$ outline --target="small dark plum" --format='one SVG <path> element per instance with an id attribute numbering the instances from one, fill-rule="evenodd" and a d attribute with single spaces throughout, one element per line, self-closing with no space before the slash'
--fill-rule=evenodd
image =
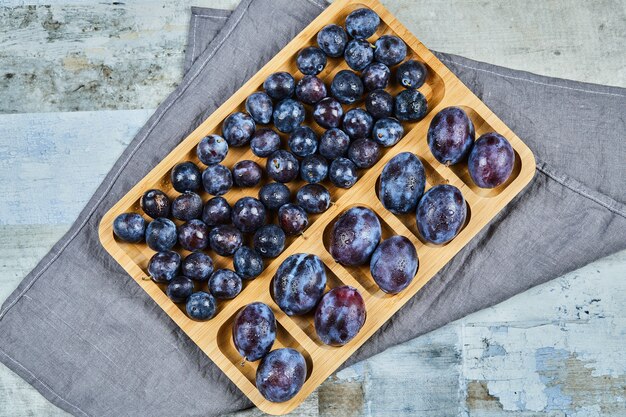
<path id="1" fill-rule="evenodd" d="M 274 125 L 280 132 L 289 133 L 302 124 L 305 118 L 305 110 L 302 104 L 292 99 L 284 99 L 278 103 L 275 107 L 273 115 Z"/>
<path id="2" fill-rule="evenodd" d="M 242 357 L 247 361 L 253 362 L 259 360 L 269 353 L 276 339 L 276 322 L 274 314 L 269 306 L 261 302 L 255 302 L 247 305 L 237 313 L 233 322 L 232 329 L 232 336 L 235 347 Z"/>
<path id="3" fill-rule="evenodd" d="M 306 362 L 301 353 L 294 349 L 290 348 L 281 348 L 270 352 L 263 358 L 256 372 L 256 387 L 265 399 L 271 402 L 278 403 L 284 402 L 293 398 L 301 389 L 305 381 L 307 373 L 307 367 Z"/>
<path id="4" fill-rule="evenodd" d="M 264 185 L 259 191 L 259 200 L 263 203 L 267 210 L 276 211 L 283 205 L 289 203 L 291 197 L 291 193 L 288 187 L 282 183 L 275 182 Z"/>
<path id="5" fill-rule="evenodd" d="M 186 191 L 178 196 L 172 201 L 171 212 L 173 217 L 179 220 L 187 221 L 193 219 L 198 219 L 202 216 L 203 208 L 203 202 L 201 197 L 196 193 L 190 191 Z"/>
<path id="6" fill-rule="evenodd" d="M 307 75 L 300 80 L 297 84 L 295 92 L 297 98 L 302 102 L 308 104 L 315 104 L 327 96 L 327 90 L 323 81 L 314 75 Z"/>
<path id="7" fill-rule="evenodd" d="M 158 218 L 150 222 L 146 228 L 145 240 L 148 246 L 153 250 L 158 252 L 162 251 L 166 251 L 172 248 L 177 243 L 177 236 L 176 225 L 171 220 L 164 218 Z"/>
<path id="8" fill-rule="evenodd" d="M 308 217 L 306 211 L 301 207 L 299 205 L 288 203 L 279 208 L 278 213 L 278 222 L 280 226 L 287 235 L 295 235 L 302 234 L 308 225 Z"/>
<path id="9" fill-rule="evenodd" d="M 344 113 L 341 103 L 337 100 L 331 97 L 328 97 L 323 99 L 314 106 L 313 117 L 317 124 L 324 128 L 335 128 L 340 126 Z"/>
<path id="10" fill-rule="evenodd" d="M 373 10 L 366 8 L 360 8 L 350 13 L 346 18 L 345 25 L 347 33 L 354 39 L 365 39 L 371 37 L 376 31 L 380 23 L 380 17 Z"/>
<path id="11" fill-rule="evenodd" d="M 214 197 L 208 200 L 205 205 L 203 211 L 202 220 L 210 227 L 222 224 L 227 224 L 231 222 L 231 207 L 225 198 L 217 196 L 219 197 Z"/>
<path id="12" fill-rule="evenodd" d="M 265 206 L 257 199 L 253 197 L 243 197 L 235 203 L 232 209 L 232 221 L 234 226 L 244 233 L 252 233 L 265 224 L 267 220 L 267 216 Z"/>
<path id="13" fill-rule="evenodd" d="M 360 71 L 366 68 L 370 64 L 371 64 L 374 58 L 374 50 L 371 44 L 367 40 L 361 39 L 353 39 L 347 43 L 344 53 L 344 58 L 348 66 L 355 71 Z"/>
<path id="14" fill-rule="evenodd" d="M 296 157 L 290 152 L 283 150 L 278 150 L 271 155 L 267 160 L 266 165 L 266 171 L 269 177 L 278 182 L 285 183 L 289 182 L 297 178 L 299 170 L 299 163 Z"/>
<path id="15" fill-rule="evenodd" d="M 212 229 L 209 235 L 209 243 L 212 250 L 222 256 L 231 256 L 242 246 L 243 240 L 243 235 L 238 229 L 230 225 L 219 225 Z"/>
<path id="16" fill-rule="evenodd" d="M 188 255 L 183 261 L 181 267 L 181 274 L 196 281 L 207 281 L 214 269 L 214 265 L 210 256 L 202 252 L 195 252 Z"/>
<path id="17" fill-rule="evenodd" d="M 399 66 L 396 72 L 396 78 L 399 84 L 408 89 L 416 89 L 421 87 L 424 83 L 427 77 L 427 70 L 425 66 L 422 62 L 415 60 L 407 60 Z"/>
<path id="18" fill-rule="evenodd" d="M 200 169 L 192 162 L 187 161 L 187 162 L 180 163 L 172 168 L 171 175 L 171 181 L 174 188 L 177 192 L 194 191 L 198 191 L 202 185 Z"/>
<path id="19" fill-rule="evenodd" d="M 364 325 L 366 318 L 366 309 L 364 301 L 360 293 L 354 287 L 348 286 L 340 286 L 332 289 L 323 296 L 316 310 L 315 314 L 314 323 L 316 332 L 321 341 L 326 344 L 332 346 L 342 346 L 346 344 L 356 336 Z"/>
<path id="20" fill-rule="evenodd" d="M 176 252 L 167 250 L 165 251 L 158 252 L 151 257 L 148 264 L 148 273 L 153 281 L 159 283 L 167 283 L 176 277 L 179 271 L 181 263 L 181 256 Z"/>
<path id="21" fill-rule="evenodd" d="M 292 75 L 286 72 L 278 72 L 272 74 L 264 81 L 263 86 L 267 94 L 272 98 L 276 100 L 282 100 L 286 98 L 292 97 L 295 89 L 295 80 Z"/>
<path id="22" fill-rule="evenodd" d="M 332 229 L 329 250 L 334 259 L 341 264 L 350 266 L 361 265 L 368 262 L 372 253 L 378 245 L 382 234 L 381 225 L 377 216 L 371 209 L 360 206 L 350 208 L 350 209 L 343 213 L 334 224 Z"/>
<path id="23" fill-rule="evenodd" d="M 155 189 L 151 189 L 144 193 L 140 201 L 141 208 L 147 215 L 154 219 L 159 218 L 165 218 L 169 216 L 170 212 L 170 205 L 171 205 L 169 197 L 162 191 Z"/>
<path id="24" fill-rule="evenodd" d="M 300 166 L 300 175 L 301 179 L 309 183 L 318 183 L 324 180 L 327 176 L 329 167 L 326 158 L 320 155 L 315 154 L 306 157 L 301 161 Z"/>
<path id="25" fill-rule="evenodd" d="M 253 245 L 255 250 L 260 253 L 262 257 L 269 258 L 275 258 L 283 251 L 286 237 L 284 231 L 278 226 L 274 224 L 269 224 L 258 229 L 253 236 Z"/>
<path id="26" fill-rule="evenodd" d="M 194 285 L 193 281 L 189 278 L 184 276 L 178 276 L 169 282 L 166 289 L 166 295 L 175 303 L 181 303 L 186 302 L 189 296 L 193 293 L 194 289 Z"/>
<path id="27" fill-rule="evenodd" d="M 203 187 L 206 192 L 214 196 L 220 196 L 225 194 L 233 187 L 233 180 L 231 171 L 225 165 L 209 165 L 202 175 Z"/>
<path id="28" fill-rule="evenodd" d="M 264 125 L 271 122 L 273 111 L 273 102 L 269 95 L 263 92 L 255 92 L 246 99 L 245 106 L 246 110 L 256 123 Z"/>
<path id="29" fill-rule="evenodd" d="M 242 280 L 240 276 L 233 271 L 228 269 L 220 269 L 213 272 L 209 280 L 209 289 L 212 295 L 217 299 L 233 299 L 242 291 Z"/>
<path id="30" fill-rule="evenodd" d="M 381 202 L 386 209 L 395 214 L 406 214 L 415 211 L 418 201 L 422 197 L 425 186 L 425 171 L 422 163 L 419 158 L 412 153 L 408 152 L 403 152 L 395 156 L 386 164 L 381 173 L 378 188 L 378 196 Z"/>
<path id="31" fill-rule="evenodd" d="M 366 110 L 375 118 L 379 119 L 392 116 L 394 111 L 394 100 L 393 96 L 384 90 L 379 89 L 371 92 L 366 96 L 365 103 Z"/>
<path id="32" fill-rule="evenodd" d="M 337 128 L 332 128 L 324 132 L 320 139 L 319 148 L 319 153 L 324 157 L 330 160 L 340 157 L 346 154 L 350 144 L 350 138 L 345 132 Z"/>
<path id="33" fill-rule="evenodd" d="M 397 119 L 401 121 L 419 121 L 426 115 L 428 106 L 427 105 L 427 101 L 423 94 L 416 90 L 405 90 L 396 95 L 394 110 L 394 114 Z"/>
<path id="34" fill-rule="evenodd" d="M 404 134 L 404 129 L 401 123 L 396 118 L 384 118 L 376 121 L 372 130 L 372 139 L 384 147 L 391 147 L 401 140 Z"/>
<path id="35" fill-rule="evenodd" d="M 192 219 L 178 227 L 178 242 L 186 250 L 193 252 L 201 251 L 207 247 L 209 243 L 209 231 L 207 226 L 203 221 L 196 219 Z"/>
<path id="36" fill-rule="evenodd" d="M 385 64 L 378 62 L 374 62 L 364 69 L 361 74 L 362 81 L 364 86 L 368 91 L 372 91 L 380 89 L 384 89 L 388 86 L 391 75 L 391 70 Z"/>
<path id="37" fill-rule="evenodd" d="M 457 107 L 447 107 L 437 113 L 431 122 L 428 130 L 427 139 L 428 144 L 433 155 L 438 161 L 448 166 L 456 164 L 466 159 L 474 143 L 475 133 L 473 124 L 465 112 L 465 111 Z"/>
<path id="38" fill-rule="evenodd" d="M 340 57 L 343 53 L 348 41 L 348 37 L 347 34 L 343 28 L 334 24 L 330 24 L 320 30 L 317 35 L 317 42 L 320 49 L 329 57 Z"/>
<path id="39" fill-rule="evenodd" d="M 314 214 L 324 213 L 330 206 L 331 202 L 331 195 L 327 188 L 319 184 L 307 184 L 299 189 L 296 195 L 296 200 L 299 206 L 303 208 L 307 213 Z"/>
<path id="40" fill-rule="evenodd" d="M 376 142 L 368 138 L 361 138 L 352 142 L 348 150 L 348 157 L 356 166 L 358 168 L 364 169 L 372 167 L 381 158 L 381 146 Z"/>
<path id="41" fill-rule="evenodd" d="M 334 77 L 330 88 L 332 96 L 336 98 L 340 102 L 344 104 L 351 104 L 356 102 L 362 98 L 364 90 L 363 84 L 360 78 L 353 72 L 349 70 L 340 70 Z"/>
<path id="42" fill-rule="evenodd" d="M 466 204 L 463 196 L 460 190 L 452 185 L 442 184 L 431 188 L 424 194 L 417 207 L 416 214 L 416 221 L 418 230 L 423 239 L 430 243 L 439 244 L 444 244 L 450 241 L 458 235 L 465 223 L 467 212 Z"/>
<path id="43" fill-rule="evenodd" d="M 303 158 L 313 154 L 317 151 L 318 145 L 318 138 L 315 132 L 309 126 L 300 126 L 291 133 L 288 142 L 289 148 L 295 155 Z"/>
<path id="44" fill-rule="evenodd" d="M 224 121 L 222 127 L 222 133 L 229 146 L 236 147 L 240 147 L 249 143 L 255 131 L 255 123 L 250 115 L 241 112 L 237 112 L 228 116 Z"/>
<path id="45" fill-rule="evenodd" d="M 186 310 L 187 314 L 191 319 L 199 321 L 211 320 L 216 315 L 216 303 L 215 299 L 212 295 L 202 291 L 191 294 L 188 298 L 186 304 Z"/>
<path id="46" fill-rule="evenodd" d="M 376 61 L 380 62 L 390 67 L 403 61 L 407 53 L 407 47 L 403 40 L 396 36 L 392 35 L 384 35 L 377 39 L 375 46 L 375 51 L 374 53 Z"/>
<path id="47" fill-rule="evenodd" d="M 358 179 L 358 174 L 356 165 L 348 158 L 340 157 L 332 161 L 329 170 L 329 180 L 336 186 L 342 188 L 351 188 L 355 184 Z"/>
<path id="48" fill-rule="evenodd" d="M 515 161 L 515 154 L 513 149 L 508 140 L 499 134 L 494 132 L 484 134 L 477 139 L 470 153 L 468 161 L 468 170 L 471 177 L 475 184 L 482 188 L 494 188 L 506 182 L 512 173 Z"/>
<path id="49" fill-rule="evenodd" d="M 262 178 L 263 172 L 262 168 L 255 162 L 250 160 L 244 160 L 236 163 L 233 167 L 232 174 L 234 183 L 239 187 L 243 188 L 248 187 L 253 187 L 259 184 Z"/>
<path id="50" fill-rule="evenodd" d="M 370 261 L 370 271 L 374 280 L 382 291 L 390 294 L 394 294 L 398 293 L 407 287 L 412 281 L 418 269 L 418 256 L 415 247 L 409 239 L 404 236 L 396 235 L 389 238 L 380 243 L 374 252 Z"/>
<path id="51" fill-rule="evenodd" d="M 242 279 L 251 280 L 261 274 L 264 268 L 264 263 L 262 257 L 257 251 L 246 246 L 241 246 L 235 253 L 233 259 L 233 264 L 235 271 Z"/>
<path id="52" fill-rule="evenodd" d="M 224 160 L 229 150 L 228 144 L 224 138 L 218 135 L 213 134 L 205 137 L 198 143 L 196 150 L 197 155 L 199 160 L 206 165 L 213 165 L 218 164 Z"/>
<path id="53" fill-rule="evenodd" d="M 113 232 L 115 236 L 124 241 L 132 243 L 137 243 L 143 241 L 145 235 L 146 223 L 145 219 L 140 215 L 136 213 L 123 213 L 116 217 L 113 223 Z"/>
<path id="54" fill-rule="evenodd" d="M 355 139 L 369 137 L 374 123 L 372 116 L 366 111 L 360 108 L 354 108 L 345 113 L 343 121 L 343 129 L 351 139 Z"/>
<path id="55" fill-rule="evenodd" d="M 298 253 L 290 256 L 282 262 L 272 280 L 271 287 L 273 298 L 280 308 L 289 316 L 305 314 L 314 309 L 321 298 L 327 281 L 325 266 L 320 258 L 312 254 Z"/>
<path id="56" fill-rule="evenodd" d="M 274 130 L 267 128 L 263 128 L 255 131 L 250 143 L 250 148 L 255 155 L 259 157 L 267 157 L 280 148 L 281 138 Z"/>
<path id="57" fill-rule="evenodd" d="M 301 73 L 305 75 L 316 75 L 323 71 L 327 63 L 327 58 L 325 53 L 318 47 L 306 47 L 299 52 L 296 59 L 296 64 Z"/>

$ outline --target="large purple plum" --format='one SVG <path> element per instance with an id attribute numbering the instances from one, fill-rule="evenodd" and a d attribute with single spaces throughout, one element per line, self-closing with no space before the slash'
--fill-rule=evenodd
<path id="1" fill-rule="evenodd" d="M 254 302 L 247 305 L 241 310 L 236 315 L 232 325 L 232 336 L 234 344 L 237 350 L 245 360 L 251 362 L 259 360 L 269 353 L 276 339 L 276 322 L 274 314 L 269 306 L 261 302 Z"/>
<path id="2" fill-rule="evenodd" d="M 289 316 L 305 314 L 314 309 L 323 294 L 327 279 L 324 265 L 320 258 L 312 254 L 299 253 L 292 255 L 285 259 L 278 269 L 272 280 L 271 287 L 274 300 L 282 310 Z"/>
<path id="3" fill-rule="evenodd" d="M 475 133 L 473 124 L 465 112 L 461 108 L 455 107 L 447 107 L 438 112 L 432 120 L 429 127 L 427 137 L 428 144 L 433 155 L 438 161 L 446 165 L 454 165 L 464 160 L 468 155 L 474 143 Z"/>
<path id="4" fill-rule="evenodd" d="M 423 239 L 430 243 L 439 244 L 444 244 L 450 241 L 458 235 L 465 223 L 467 212 L 466 204 L 463 196 L 460 190 L 452 185 L 442 184 L 431 188 L 424 194 L 417 207 L 416 214 L 416 222 L 418 230 Z"/>
<path id="5" fill-rule="evenodd" d="M 346 344 L 356 336 L 364 325 L 366 318 L 366 309 L 364 301 L 358 290 L 350 286 L 341 286 L 332 289 L 324 295 L 319 304 L 315 313 L 314 323 L 316 332 L 321 341 L 326 344 L 332 346 L 342 346 Z"/>
<path id="6" fill-rule="evenodd" d="M 367 263 L 378 244 L 382 234 L 380 221 L 377 216 L 371 209 L 360 206 L 356 206 L 344 212 L 334 224 L 331 233 L 329 250 L 334 259 L 338 262 L 345 265 L 361 265 Z"/>
<path id="7" fill-rule="evenodd" d="M 512 173 L 515 161 L 515 154 L 513 149 L 507 139 L 495 132 L 484 134 L 478 138 L 473 148 L 470 153 L 468 161 L 468 170 L 472 179 L 476 185 L 482 188 L 494 188 L 506 182 Z"/>
<path id="8" fill-rule="evenodd" d="M 403 152 L 392 158 L 385 166 L 381 174 L 378 189 L 378 196 L 381 202 L 386 209 L 395 214 L 406 214 L 415 211 L 418 202 L 424 192 L 425 184 L 425 171 L 422 163 L 419 158 L 412 153 L 408 152 Z"/>
<path id="9" fill-rule="evenodd" d="M 257 369 L 256 376 L 256 386 L 260 393 L 269 401 L 277 403 L 287 401 L 295 396 L 301 389 L 306 379 L 307 371 L 306 361 L 300 352 L 291 348 L 283 348 L 272 351 L 264 357 Z"/>
<path id="10" fill-rule="evenodd" d="M 419 263 L 417 253 L 415 247 L 406 236 L 395 235 L 381 242 L 373 254 L 370 263 L 370 271 L 374 280 L 382 291 L 391 294 L 395 294 L 406 288 L 412 281 L 417 271 Z"/>

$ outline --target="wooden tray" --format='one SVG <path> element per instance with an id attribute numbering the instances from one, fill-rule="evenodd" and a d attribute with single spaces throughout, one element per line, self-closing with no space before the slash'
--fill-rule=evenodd
<path id="1" fill-rule="evenodd" d="M 100 224 L 99 235 L 103 246 L 153 299 L 237 386 L 258 408 L 270 414 L 281 415 L 293 410 L 420 289 L 504 207 L 529 183 L 535 173 L 535 160 L 529 148 L 423 45 L 376 0 L 337 0 L 295 38 L 192 133 L 106 213 Z M 429 113 L 421 122 L 404 124 L 406 135 L 395 147 L 383 149 L 382 159 L 371 169 L 360 172 L 358 182 L 349 190 L 334 187 L 327 181 L 323 183 L 330 189 L 334 203 L 326 213 L 310 216 L 310 225 L 302 236 L 288 238 L 285 251 L 278 257 L 268 262 L 264 273 L 253 281 L 244 281 L 244 289 L 234 300 L 218 302 L 218 314 L 209 322 L 199 322 L 189 319 L 182 308 L 169 300 L 162 287 L 146 279 L 148 260 L 155 253 L 144 244 L 130 244 L 116 241 L 111 230 L 116 215 L 126 212 L 142 213 L 139 204 L 140 197 L 148 189 L 159 188 L 173 198 L 177 195 L 169 180 L 170 169 L 179 162 L 190 160 L 202 166 L 195 153 L 196 144 L 206 135 L 214 133 L 221 134 L 221 122 L 231 113 L 244 110 L 244 101 L 251 92 L 262 90 L 262 83 L 269 74 L 278 71 L 288 71 L 298 79 L 302 77 L 295 65 L 295 58 L 300 48 L 316 44 L 316 34 L 325 25 L 331 23 L 342 25 L 349 12 L 361 7 L 369 7 L 381 16 L 381 24 L 373 39 L 385 34 L 395 34 L 404 40 L 408 47 L 408 58 L 414 58 L 426 63 L 430 75 L 421 90 L 428 100 Z M 284 314 L 272 300 L 269 290 L 270 281 L 281 262 L 292 253 L 315 253 L 327 265 L 328 289 L 341 285 L 351 285 L 359 290 L 366 304 L 367 318 L 364 327 L 354 339 L 343 347 L 326 347 L 316 336 L 311 315 L 292 318 Z M 460 234 L 448 244 L 441 246 L 427 244 L 421 240 L 416 228 L 414 215 L 395 216 L 382 206 L 376 195 L 376 183 L 384 165 L 394 156 L 403 151 L 413 152 L 422 160 L 427 174 L 427 189 L 437 184 L 451 183 L 461 190 L 468 204 L 468 220 Z M 406 236 L 415 244 L 420 262 L 419 272 L 409 287 L 397 295 L 388 295 L 380 291 L 369 274 L 369 266 L 345 267 L 335 262 L 328 252 L 329 233 L 336 218 L 349 208 L 358 205 L 367 206 L 379 215 L 384 238 L 397 234 Z M 283 403 L 272 403 L 264 399 L 255 386 L 255 373 L 259 362 L 243 363 L 231 340 L 231 323 L 236 313 L 244 306 L 254 301 L 261 301 L 272 307 L 277 320 L 277 339 L 273 348 L 290 347 L 300 350 L 307 362 L 308 374 L 302 390 L 290 401 Z M 496 131 L 509 140 L 516 153 L 514 171 L 507 183 L 495 189 L 486 190 L 476 187 L 470 179 L 465 164 L 447 167 L 435 160 L 426 144 L 426 133 L 432 117 L 441 109 L 450 106 L 461 106 L 473 121 L 477 136 L 489 131 Z M 251 159 L 265 166 L 263 158 L 256 157 L 248 148 L 231 148 L 224 164 L 231 168 L 238 160 Z M 343 59 L 330 59 L 326 69 L 319 75 L 328 85 L 337 71 L 347 68 Z M 232 204 L 245 195 L 258 196 L 259 187 L 252 189 L 233 189 L 224 196 Z M 217 268 L 232 268 L 232 260 L 209 251 Z M 307 107 L 307 124 L 321 134 L 322 130 L 311 119 L 311 107 Z M 303 182 L 287 183 L 294 195 Z M 401 89 L 395 85 L 387 90 L 396 95 Z M 281 135 L 286 149 L 286 135 Z M 203 192 L 204 201 L 211 197 Z"/>

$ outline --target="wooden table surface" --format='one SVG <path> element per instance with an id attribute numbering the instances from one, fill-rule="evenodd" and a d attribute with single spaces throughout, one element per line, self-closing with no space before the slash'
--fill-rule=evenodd
<path id="1" fill-rule="evenodd" d="M 238 0 L 141 0 L 125 3 L 82 0 L 5 0 L 0 5 L 0 194 L 5 196 L 0 202 L 0 303 L 69 227 L 130 139 L 181 77 L 190 5 L 233 8 Z M 341 371 L 329 379 L 294 412 L 293 416 L 551 416 L 626 416 L 626 250 L 530 290 L 492 308 L 477 313 Z M 626 87 L 626 0 L 571 1 L 529 0 L 524 2 L 451 0 L 383 0 L 387 7 L 430 48 L 497 64 L 547 75 Z M 0 364 L 0 416 L 66 416 L 5 367 Z M 256 416 L 261 414 L 253 409 L 235 415 Z"/>

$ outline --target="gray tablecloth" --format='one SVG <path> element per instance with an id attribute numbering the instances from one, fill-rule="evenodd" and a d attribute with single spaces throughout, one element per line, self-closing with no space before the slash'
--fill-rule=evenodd
<path id="1" fill-rule="evenodd" d="M 109 416 L 209 416 L 244 408 L 252 405 L 100 246 L 96 229 L 103 214 L 173 148 L 324 8 L 317 0 L 243 0 L 234 12 L 193 8 L 185 76 L 178 88 L 166 99 L 122 155 L 72 227 L 6 301 L 0 312 L 0 360 L 60 407 L 76 415 Z M 437 55 L 536 152 L 539 169 L 531 184 L 399 312 L 350 359 L 350 364 L 431 330 L 626 247 L 626 93 L 624 89 L 585 84 L 524 73 L 445 54 Z"/>

